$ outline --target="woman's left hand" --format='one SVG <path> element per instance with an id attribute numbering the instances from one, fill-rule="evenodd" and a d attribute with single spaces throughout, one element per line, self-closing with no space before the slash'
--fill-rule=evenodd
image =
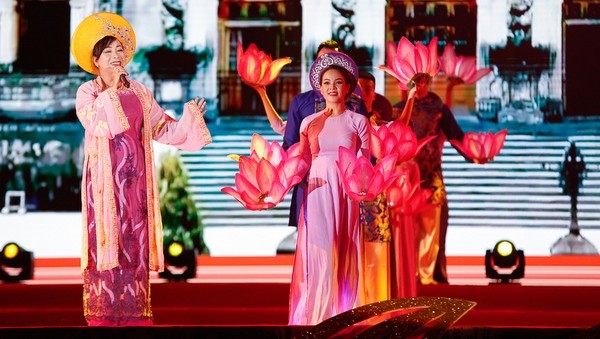
<path id="1" fill-rule="evenodd" d="M 196 106 L 200 112 L 201 116 L 205 116 L 204 115 L 207 111 L 206 107 L 206 102 L 204 98 L 195 97 L 190 103 L 192 105 L 196 105 Z"/>

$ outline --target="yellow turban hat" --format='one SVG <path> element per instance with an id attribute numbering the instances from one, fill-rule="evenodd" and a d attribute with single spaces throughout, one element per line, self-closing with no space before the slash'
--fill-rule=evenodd
<path id="1" fill-rule="evenodd" d="M 119 40 L 125 49 L 125 55 L 124 66 L 128 64 L 131 60 L 135 51 L 136 45 L 136 40 L 134 31 L 129 22 L 119 15 L 114 13 L 104 12 L 99 12 L 91 15 L 87 17 L 78 25 L 73 34 L 71 44 L 71 52 L 78 65 L 86 71 L 95 75 L 99 74 L 99 70 L 95 65 L 93 61 L 93 48 L 98 41 L 107 36 L 112 36 Z"/>

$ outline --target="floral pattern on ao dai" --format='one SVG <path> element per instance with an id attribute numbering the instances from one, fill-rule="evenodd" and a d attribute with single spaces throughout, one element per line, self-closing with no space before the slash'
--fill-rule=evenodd
<path id="1" fill-rule="evenodd" d="M 326 116 L 323 111 L 311 115 L 304 119 L 301 125 L 301 149 L 304 154 L 310 153 L 312 161 L 308 176 L 308 184 L 298 228 L 298 237 L 291 284 L 289 323 L 295 325 L 317 324 L 324 320 L 363 304 L 364 292 L 362 274 L 361 250 L 362 240 L 359 218 L 359 203 L 348 198 L 344 190 L 336 163 L 340 145 L 362 154 L 368 154 L 369 145 L 368 124 L 367 118 L 354 112 L 347 110 L 338 116 Z"/>

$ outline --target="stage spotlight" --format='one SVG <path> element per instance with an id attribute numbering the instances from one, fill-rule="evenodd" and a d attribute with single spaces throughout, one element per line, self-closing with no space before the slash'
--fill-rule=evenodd
<path id="1" fill-rule="evenodd" d="M 33 256 L 32 252 L 26 251 L 14 242 L 6 244 L 0 253 L 0 280 L 7 283 L 13 283 L 33 278 Z"/>
<path id="2" fill-rule="evenodd" d="M 494 246 L 493 250 L 487 250 L 485 258 L 486 277 L 493 279 L 502 283 L 508 283 L 514 280 L 523 278 L 525 269 L 525 259 L 523 250 L 516 250 L 516 249 L 513 243 L 507 240 L 501 240 Z"/>
<path id="3" fill-rule="evenodd" d="M 164 251 L 165 267 L 164 272 L 159 272 L 159 277 L 171 281 L 184 281 L 195 277 L 197 264 L 196 263 L 197 251 L 194 249 L 186 249 L 183 243 L 176 241 L 170 243 L 165 247 Z"/>

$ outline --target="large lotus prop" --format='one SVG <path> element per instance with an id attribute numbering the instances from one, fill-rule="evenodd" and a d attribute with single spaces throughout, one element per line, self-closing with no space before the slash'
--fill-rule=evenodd
<path id="1" fill-rule="evenodd" d="M 399 170 L 399 175 L 386 190 L 386 196 L 388 207 L 393 209 L 395 213 L 406 215 L 411 215 L 419 213 L 431 207 L 430 200 L 433 193 L 431 189 L 422 189 L 420 186 L 421 182 L 419 169 L 417 164 L 413 162 L 408 162 L 406 166 Z"/>
<path id="2" fill-rule="evenodd" d="M 476 58 L 471 56 L 457 56 L 454 48 L 452 44 L 448 44 L 445 48 L 441 58 L 441 69 L 449 79 L 457 79 L 459 83 L 469 84 L 473 84 L 492 71 L 492 68 L 485 68 L 477 69 Z"/>
<path id="3" fill-rule="evenodd" d="M 232 196 L 246 208 L 250 210 L 259 210 L 273 208 L 282 201 L 291 188 L 302 180 L 308 169 L 308 164 L 298 152 L 296 147 L 292 147 L 286 153 L 276 140 L 270 143 L 258 134 L 254 134 L 251 143 L 251 156 L 229 156 L 239 161 L 239 172 L 235 174 L 235 187 L 223 187 L 221 191 Z"/>
<path id="4" fill-rule="evenodd" d="M 397 120 L 388 125 L 382 125 L 376 130 L 370 126 L 370 136 L 371 152 L 374 157 L 378 159 L 382 159 L 394 153 L 398 155 L 397 162 L 404 162 L 414 158 L 428 142 L 435 138 L 435 136 L 431 136 L 418 140 L 413 130 L 401 122 Z"/>
<path id="5" fill-rule="evenodd" d="M 420 41 L 413 45 L 407 38 L 402 37 L 397 46 L 392 42 L 388 42 L 387 51 L 386 64 L 378 67 L 397 79 L 402 90 L 408 90 L 414 86 L 413 80 L 416 75 L 425 75 L 432 77 L 436 75 L 440 68 L 437 51 L 437 44 L 438 40 L 435 36 L 426 47 Z"/>
<path id="6" fill-rule="evenodd" d="M 495 156 L 499 153 L 503 146 L 507 135 L 508 130 L 504 129 L 494 134 L 490 132 L 469 132 L 465 133 L 462 143 L 455 140 L 450 140 L 449 142 L 467 157 L 475 163 L 484 164 L 494 159 Z"/>
<path id="7" fill-rule="evenodd" d="M 385 157 L 374 166 L 368 157 L 363 155 L 359 156 L 354 152 L 342 146 L 339 149 L 339 160 L 336 161 L 343 185 L 345 191 L 351 199 L 358 201 L 369 201 L 373 200 L 388 187 L 399 174 L 395 172 L 395 166 L 397 159 L 396 153 Z"/>
<path id="8" fill-rule="evenodd" d="M 244 53 L 241 41 L 238 41 L 237 54 L 237 67 L 239 75 L 244 82 L 250 85 L 255 85 L 266 86 L 271 84 L 275 81 L 283 67 L 291 62 L 291 58 L 287 57 L 281 58 L 274 60 L 264 52 L 258 49 L 254 43 L 251 43 L 247 50 Z"/>

